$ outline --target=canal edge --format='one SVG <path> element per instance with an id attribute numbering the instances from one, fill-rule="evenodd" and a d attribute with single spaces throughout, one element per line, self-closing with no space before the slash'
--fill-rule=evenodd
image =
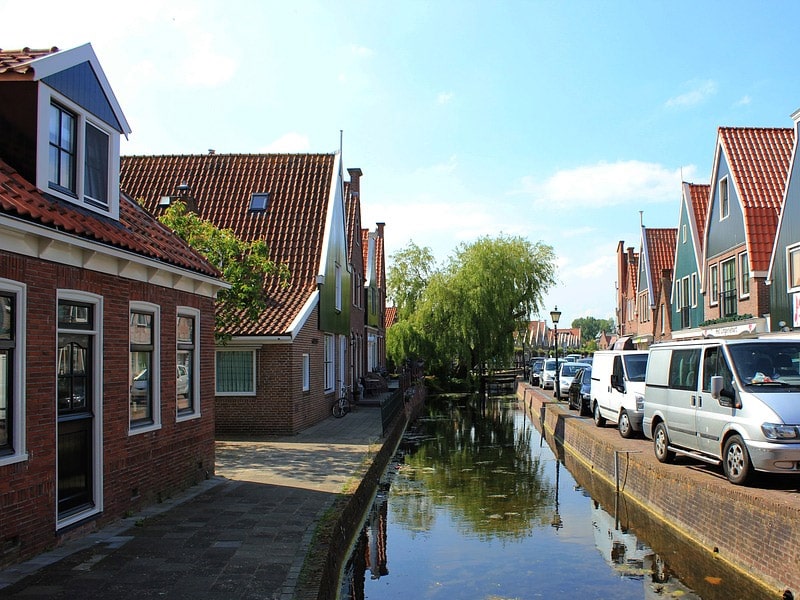
<path id="1" fill-rule="evenodd" d="M 353 493 L 342 492 L 335 497 L 330 505 L 319 517 L 327 523 L 323 529 L 320 522 L 314 527 L 312 542 L 307 553 L 291 600 L 328 600 L 338 597 L 342 574 L 352 546 L 374 499 L 383 473 L 396 452 L 406 428 L 420 413 L 426 397 L 426 391 L 423 385 L 419 384 L 411 401 L 406 403 L 405 410 L 401 410 L 390 425 L 379 450 L 353 476 L 359 481 Z"/>
<path id="2" fill-rule="evenodd" d="M 790 592 L 796 598 L 800 586 L 796 569 L 783 581 L 775 575 L 783 567 L 783 573 L 800 563 L 791 561 L 782 562 L 780 557 L 772 557 L 760 564 L 759 557 L 763 559 L 765 550 L 772 549 L 770 545 L 765 545 L 759 536 L 745 536 L 759 539 L 737 552 L 733 543 L 714 542 L 712 536 L 725 541 L 726 533 L 723 529 L 724 515 L 720 515 L 720 497 L 745 508 L 755 521 L 772 522 L 779 515 L 782 507 L 761 501 L 748 502 L 748 496 L 737 488 L 731 489 L 726 479 L 723 486 L 716 486 L 716 480 L 707 481 L 705 486 L 694 485 L 685 478 L 635 458 L 626 452 L 627 472 L 625 485 L 619 493 L 679 536 L 689 540 L 695 545 L 760 587 L 773 598 L 785 598 L 785 592 Z M 518 385 L 516 395 L 523 408 L 537 428 L 556 439 L 577 461 L 612 488 L 617 486 L 614 465 L 616 450 L 612 445 L 594 434 L 594 425 L 570 413 L 561 403 L 543 398 L 524 382 Z M 679 508 L 673 511 L 663 503 L 659 504 L 650 501 L 655 497 L 665 497 L 676 488 L 687 490 L 691 486 L 697 496 L 679 504 Z M 705 524 L 709 533 L 704 534 L 684 517 L 680 508 L 688 505 L 710 514 Z M 787 556 L 800 556 L 796 535 L 791 535 L 792 549 L 783 548 L 780 553 L 785 561 Z M 785 525 L 795 531 L 798 527 L 784 514 Z"/>

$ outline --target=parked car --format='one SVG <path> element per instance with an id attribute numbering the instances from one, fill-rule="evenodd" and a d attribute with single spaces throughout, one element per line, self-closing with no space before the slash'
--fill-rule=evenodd
<path id="1" fill-rule="evenodd" d="M 568 390 L 568 396 L 569 408 L 577 410 L 580 416 L 590 414 L 591 388 L 591 375 L 592 369 L 591 365 L 584 365 L 576 374 Z"/>
<path id="2" fill-rule="evenodd" d="M 540 378 L 539 387 L 542 389 L 554 389 L 554 384 L 556 369 L 556 359 L 545 359 Z"/>
<path id="3" fill-rule="evenodd" d="M 563 397 L 567 397 L 569 388 L 573 380 L 577 373 L 583 366 L 578 363 L 568 362 L 559 364 L 558 388 L 554 390 L 554 396 L 560 399 Z"/>
<path id="4" fill-rule="evenodd" d="M 591 408 L 595 424 L 599 427 L 605 426 L 606 422 L 615 423 L 621 436 L 625 438 L 633 437 L 642 430 L 642 423 L 644 403 L 645 377 L 648 361 L 648 351 L 626 350 L 610 350 L 595 352 L 592 368 Z"/>
<path id="5" fill-rule="evenodd" d="M 732 484 L 746 484 L 755 471 L 779 473 L 796 473 L 800 458 L 800 337 L 764 337 L 748 339 L 715 339 L 660 344 L 651 348 L 647 372 L 643 427 L 644 435 L 653 441 L 655 455 L 660 462 L 671 462 L 677 453 L 722 467 L 725 475 Z"/>
<path id="6" fill-rule="evenodd" d="M 529 374 L 529 383 L 534 386 L 538 386 L 540 382 L 542 370 L 544 365 L 545 359 L 543 358 L 535 358 L 530 361 Z"/>

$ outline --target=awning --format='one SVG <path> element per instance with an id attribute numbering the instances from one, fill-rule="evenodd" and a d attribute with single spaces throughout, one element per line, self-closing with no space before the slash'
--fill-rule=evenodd
<path id="1" fill-rule="evenodd" d="M 631 336 L 625 336 L 617 339 L 614 344 L 612 349 L 617 350 L 631 350 L 635 349 Z"/>

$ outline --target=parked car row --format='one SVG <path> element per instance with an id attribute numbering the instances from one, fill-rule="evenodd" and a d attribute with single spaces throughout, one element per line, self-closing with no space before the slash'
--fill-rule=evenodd
<path id="1" fill-rule="evenodd" d="M 570 408 L 584 415 L 591 414 L 597 427 L 614 423 L 622 437 L 642 436 L 652 442 L 656 459 L 667 464 L 681 455 L 721 467 L 729 482 L 739 485 L 750 482 L 754 472 L 800 474 L 800 338 L 796 335 L 766 334 L 758 337 L 739 339 L 707 339 L 656 344 L 648 350 L 617 350 L 596 352 L 592 365 L 584 365 L 575 374 L 567 393 Z"/>

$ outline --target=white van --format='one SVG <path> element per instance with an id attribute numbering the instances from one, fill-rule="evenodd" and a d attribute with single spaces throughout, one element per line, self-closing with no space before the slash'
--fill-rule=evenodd
<path id="1" fill-rule="evenodd" d="M 643 430 L 646 437 L 654 440 L 655 456 L 662 462 L 671 462 L 676 454 L 687 455 L 714 465 L 722 464 L 725 475 L 734 484 L 745 484 L 754 471 L 785 473 L 800 473 L 800 337 L 773 334 L 749 339 L 723 339 L 665 343 L 652 346 L 647 370 Z"/>
<path id="2" fill-rule="evenodd" d="M 591 383 L 591 408 L 595 424 L 600 428 L 608 422 L 616 423 L 621 436 L 625 438 L 632 437 L 642 430 L 642 425 L 645 377 L 649 352 L 638 350 L 610 350 L 595 352 L 593 356 Z"/>

